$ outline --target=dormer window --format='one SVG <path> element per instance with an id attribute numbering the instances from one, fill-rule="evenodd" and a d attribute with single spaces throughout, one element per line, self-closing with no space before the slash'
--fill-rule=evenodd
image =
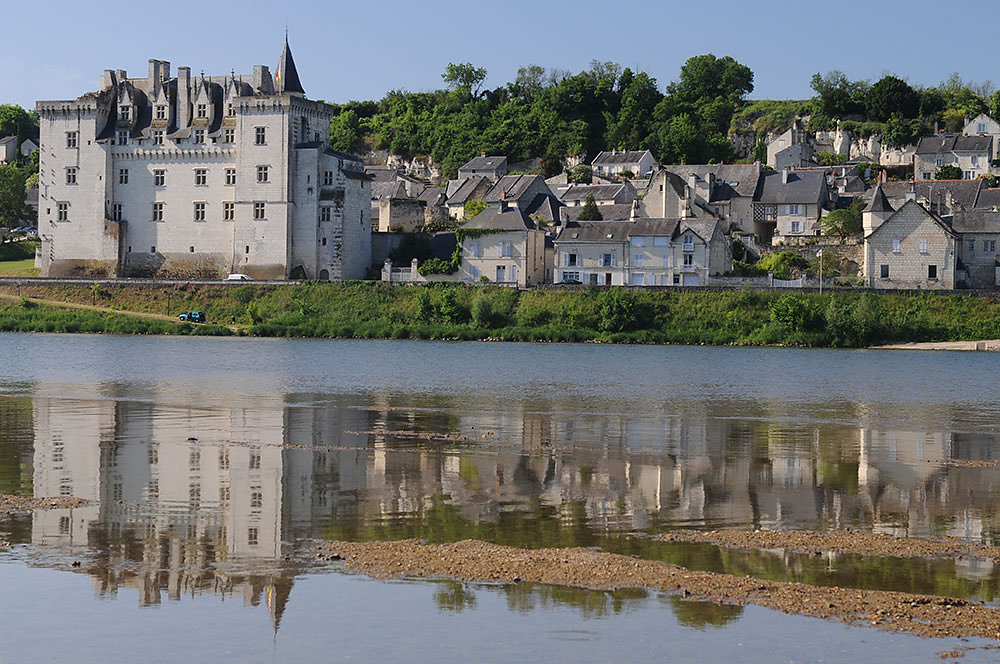
<path id="1" fill-rule="evenodd" d="M 128 131 L 117 131 L 117 141 L 118 145 L 128 145 Z"/>
<path id="2" fill-rule="evenodd" d="M 230 102 L 227 106 L 227 116 L 232 117 L 236 116 L 236 110 L 234 104 Z"/>
<path id="3" fill-rule="evenodd" d="M 120 112 L 120 116 L 122 120 L 129 120 L 131 116 L 131 106 L 123 106 L 119 108 Z"/>
<path id="4" fill-rule="evenodd" d="M 207 104 L 197 104 L 197 118 L 207 118 Z"/>
<path id="5" fill-rule="evenodd" d="M 157 105 L 155 111 L 155 116 L 157 120 L 166 120 L 166 105 Z"/>

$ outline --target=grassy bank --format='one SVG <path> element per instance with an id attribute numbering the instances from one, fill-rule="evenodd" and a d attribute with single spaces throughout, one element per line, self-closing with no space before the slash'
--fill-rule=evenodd
<path id="1" fill-rule="evenodd" d="M 447 339 L 492 339 L 516 341 L 600 341 L 630 343 L 692 343 L 758 345 L 777 344 L 825 347 L 858 347 L 881 343 L 917 341 L 952 341 L 1000 338 L 1000 299 L 959 295 L 847 292 L 821 295 L 767 291 L 698 291 L 602 289 L 518 291 L 496 287 L 455 285 L 397 286 L 369 282 L 343 283 L 308 283 L 292 286 L 181 286 L 166 288 L 55 286 L 22 287 L 21 296 L 101 307 L 105 311 L 67 311 L 14 298 L 16 288 L 0 287 L 9 300 L 0 304 L 0 330 L 67 331 L 139 334 L 245 334 L 255 336 Z M 174 316 L 187 310 L 201 310 L 218 325 L 196 326 L 165 320 L 140 320 L 120 312 L 141 312 Z"/>

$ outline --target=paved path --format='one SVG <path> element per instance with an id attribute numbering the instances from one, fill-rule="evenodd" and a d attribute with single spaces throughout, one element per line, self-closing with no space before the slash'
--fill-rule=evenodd
<path id="1" fill-rule="evenodd" d="M 875 349 L 887 350 L 939 350 L 962 351 L 1000 351 L 1000 340 L 981 340 L 976 341 L 936 342 L 916 342 L 884 345 L 871 347 Z"/>

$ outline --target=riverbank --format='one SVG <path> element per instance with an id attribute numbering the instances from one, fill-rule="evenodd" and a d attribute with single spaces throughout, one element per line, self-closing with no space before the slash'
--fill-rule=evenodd
<path id="1" fill-rule="evenodd" d="M 96 332 L 126 334 L 192 334 L 294 337 L 432 339 L 738 345 L 784 345 L 814 347 L 866 347 L 879 344 L 963 342 L 1000 338 L 1000 300 L 994 297 L 928 293 L 837 292 L 824 294 L 745 290 L 735 291 L 601 288 L 516 290 L 496 287 L 447 284 L 403 286 L 378 282 L 306 283 L 283 285 L 178 284 L 166 286 L 40 284 L 0 286 L 0 331 Z M 180 312 L 203 311 L 212 325 L 193 325 L 175 321 Z"/>
<path id="2" fill-rule="evenodd" d="M 650 588 L 692 599 L 743 606 L 753 604 L 792 614 L 839 620 L 847 624 L 872 626 L 885 631 L 905 632 L 927 637 L 977 637 L 1000 640 L 1000 610 L 960 599 L 896 592 L 824 587 L 716 573 L 693 571 L 663 562 L 645 560 L 583 548 L 557 549 L 521 549 L 472 540 L 438 545 L 408 540 L 385 542 L 329 542 L 317 545 L 318 559 L 340 561 L 348 569 L 377 578 L 421 577 L 442 577 L 468 582 L 507 583 L 530 582 L 610 591 L 629 587 Z"/>

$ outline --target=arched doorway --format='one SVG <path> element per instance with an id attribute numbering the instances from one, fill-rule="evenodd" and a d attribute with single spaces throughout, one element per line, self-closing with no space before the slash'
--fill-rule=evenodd
<path id="1" fill-rule="evenodd" d="M 319 274 L 319 280 L 329 280 L 329 271 L 326 269 L 322 269 Z"/>

